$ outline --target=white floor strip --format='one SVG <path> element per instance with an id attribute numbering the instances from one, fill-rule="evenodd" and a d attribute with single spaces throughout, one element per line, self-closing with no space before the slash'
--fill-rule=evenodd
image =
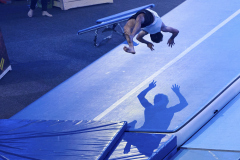
<path id="1" fill-rule="evenodd" d="M 124 101 L 134 93 L 145 85 L 147 84 L 164 71 L 171 66 L 180 59 L 184 56 L 201 43 L 205 40 L 222 27 L 230 21 L 240 13 L 240 9 L 237 11 L 222 22 L 205 35 L 197 41 L 184 51 L 171 61 L 167 64 L 152 75 L 128 93 L 112 105 L 103 112 L 93 119 L 94 120 L 96 121 L 101 119 L 114 109 L 120 104 Z"/>
<path id="2" fill-rule="evenodd" d="M 11 66 L 12 65 L 8 66 L 7 70 L 6 68 L 5 70 L 0 76 L 0 80 L 8 71 L 12 70 Z"/>

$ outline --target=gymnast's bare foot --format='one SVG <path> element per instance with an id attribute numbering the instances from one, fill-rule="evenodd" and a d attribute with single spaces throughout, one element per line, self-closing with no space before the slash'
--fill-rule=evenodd
<path id="1" fill-rule="evenodd" d="M 124 46 L 123 50 L 126 52 L 133 54 L 135 54 L 135 51 L 133 47 L 128 47 Z"/>
<path id="2" fill-rule="evenodd" d="M 46 11 L 43 11 L 42 14 L 44 16 L 51 17 L 53 16 Z"/>

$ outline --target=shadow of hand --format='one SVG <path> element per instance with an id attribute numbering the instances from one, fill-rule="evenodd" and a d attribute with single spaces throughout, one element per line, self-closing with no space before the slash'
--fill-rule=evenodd
<path id="1" fill-rule="evenodd" d="M 171 86 L 173 87 L 171 88 L 175 93 L 180 92 L 180 86 L 179 86 L 176 84 Z"/>
<path id="2" fill-rule="evenodd" d="M 153 80 L 149 85 L 150 90 L 151 89 L 155 87 L 156 87 L 156 81 Z"/>

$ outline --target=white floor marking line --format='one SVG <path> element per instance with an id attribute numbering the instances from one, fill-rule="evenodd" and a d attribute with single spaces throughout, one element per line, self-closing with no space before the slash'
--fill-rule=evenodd
<path id="1" fill-rule="evenodd" d="M 197 41 L 184 51 L 171 61 L 148 78 L 145 80 L 140 84 L 116 102 L 100 114 L 96 117 L 93 120 L 97 121 L 101 119 L 110 112 L 134 93 L 145 85 L 147 84 L 156 77 L 160 74 L 165 70 L 171 66 L 180 59 L 197 46 L 209 37 L 218 30 L 235 17 L 240 13 L 240 9 L 226 19 L 224 21 L 214 28 L 209 32 Z"/>

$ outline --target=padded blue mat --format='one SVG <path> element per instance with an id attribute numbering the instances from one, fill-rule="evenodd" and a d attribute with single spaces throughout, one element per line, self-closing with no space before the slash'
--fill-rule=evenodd
<path id="1" fill-rule="evenodd" d="M 85 121 L 57 121 L 49 120 L 51 121 L 33 120 L 4 120 L 0 120 L 0 157 L 4 159 L 16 160 L 27 159 L 35 160 L 39 159 L 52 160 L 72 160 L 87 159 L 91 160 L 98 159 L 104 159 L 107 154 L 114 145 L 118 139 L 123 133 L 126 127 L 126 122 L 107 122 Z"/>
<path id="2" fill-rule="evenodd" d="M 125 132 L 121 140 L 117 145 L 115 150 L 113 152 L 109 158 L 110 160 L 122 159 L 126 160 L 127 159 L 133 159 L 144 160 L 148 159 L 155 160 L 161 160 L 163 159 L 173 152 L 175 153 L 177 149 L 176 147 L 177 145 L 177 140 L 176 136 L 173 135 L 157 134 L 141 133 Z"/>

